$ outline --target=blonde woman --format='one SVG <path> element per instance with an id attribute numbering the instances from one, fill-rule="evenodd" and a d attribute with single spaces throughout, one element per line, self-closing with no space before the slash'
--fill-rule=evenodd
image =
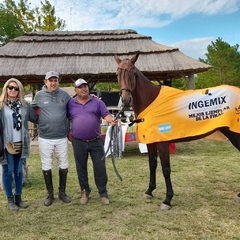
<path id="1" fill-rule="evenodd" d="M 13 211 L 17 211 L 21 208 L 26 208 L 29 206 L 21 200 L 22 188 L 22 170 L 23 160 L 29 156 L 30 146 L 30 137 L 28 129 L 28 121 L 37 122 L 38 116 L 32 106 L 25 101 L 23 97 L 23 87 L 22 83 L 18 80 L 14 78 L 10 78 L 4 85 L 0 99 L 0 119 L 2 128 L 1 135 L 2 143 L 4 150 L 1 155 L 0 162 L 2 165 L 2 177 L 4 190 L 8 201 L 7 205 L 9 210 Z M 8 147 L 9 145 L 12 146 L 12 144 L 20 146 L 16 151 Z M 15 194 L 13 194 L 12 183 L 12 175 L 14 176 L 15 190 Z"/>

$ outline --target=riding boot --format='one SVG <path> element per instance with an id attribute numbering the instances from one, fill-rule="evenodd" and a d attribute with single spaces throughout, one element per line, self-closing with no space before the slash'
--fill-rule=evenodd
<path id="1" fill-rule="evenodd" d="M 66 185 L 67 177 L 68 169 L 59 169 L 59 199 L 61 200 L 65 203 L 69 203 L 71 202 L 71 198 L 67 196 L 65 191 L 66 189 Z"/>
<path id="2" fill-rule="evenodd" d="M 18 207 L 22 208 L 26 208 L 29 206 L 24 202 L 22 201 L 21 196 L 22 195 L 15 195 L 15 202 Z"/>
<path id="3" fill-rule="evenodd" d="M 53 183 L 52 182 L 52 172 L 51 170 L 45 171 L 43 169 L 44 181 L 45 179 L 46 188 L 48 192 L 47 198 L 45 199 L 44 204 L 45 206 L 49 206 L 53 203 L 54 199 Z"/>
<path id="4" fill-rule="evenodd" d="M 7 206 L 9 210 L 14 211 L 18 211 L 19 209 L 19 207 L 15 204 L 13 196 L 12 197 L 8 197 L 8 205 Z"/>

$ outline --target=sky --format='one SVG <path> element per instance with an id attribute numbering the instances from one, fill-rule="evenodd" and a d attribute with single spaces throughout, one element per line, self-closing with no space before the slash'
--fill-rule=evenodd
<path id="1" fill-rule="evenodd" d="M 152 40 L 160 44 L 177 48 L 186 55 L 195 59 L 206 58 L 207 46 L 219 38 L 233 46 L 240 43 L 240 0 L 145 0 L 53 0 L 49 0 L 50 4 L 55 6 L 56 16 L 66 21 L 66 30 L 72 31 L 93 30 L 133 29 L 139 34 L 152 37 Z M 40 6 L 40 0 L 28 0 L 32 7 L 36 6 Z M 19 1 L 15 0 L 16 4 Z"/>

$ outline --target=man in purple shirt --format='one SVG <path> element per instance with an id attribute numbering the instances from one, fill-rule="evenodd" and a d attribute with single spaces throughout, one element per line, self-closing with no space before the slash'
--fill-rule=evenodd
<path id="1" fill-rule="evenodd" d="M 72 143 L 78 178 L 81 190 L 81 195 L 80 204 L 87 204 L 91 190 L 88 181 L 88 172 L 87 167 L 88 155 L 90 154 L 93 164 L 94 175 L 95 181 L 102 203 L 106 205 L 109 204 L 109 201 L 106 187 L 107 183 L 107 176 L 105 159 L 101 159 L 104 155 L 104 144 L 101 135 L 101 127 L 100 123 L 101 118 L 105 119 L 110 125 L 116 125 L 117 122 L 109 112 L 104 102 L 97 98 L 90 95 L 88 84 L 84 79 L 78 79 L 74 84 L 76 96 L 70 100 L 67 107 L 68 117 L 71 121 L 71 133 L 67 136 Z"/>

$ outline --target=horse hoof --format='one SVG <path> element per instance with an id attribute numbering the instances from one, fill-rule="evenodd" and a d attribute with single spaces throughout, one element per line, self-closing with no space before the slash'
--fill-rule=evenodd
<path id="1" fill-rule="evenodd" d="M 166 204 L 162 203 L 160 207 L 160 210 L 165 211 L 167 211 L 171 209 L 171 206 L 170 206 Z"/>
<path id="2" fill-rule="evenodd" d="M 142 197 L 142 199 L 146 200 L 147 199 L 152 199 L 154 197 L 152 195 L 144 194 Z"/>

